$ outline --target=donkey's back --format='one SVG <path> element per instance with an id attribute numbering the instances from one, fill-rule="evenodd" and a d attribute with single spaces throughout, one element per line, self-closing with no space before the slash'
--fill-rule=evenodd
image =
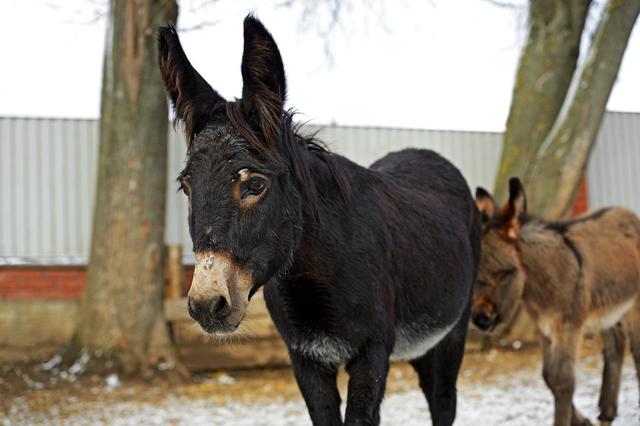
<path id="1" fill-rule="evenodd" d="M 415 149 L 412 148 L 390 153 L 373 163 L 369 168 L 386 176 L 388 180 L 407 191 L 399 193 L 395 200 L 402 204 L 405 193 L 410 198 L 409 202 L 416 203 L 426 216 L 437 216 L 437 220 L 444 222 L 454 221 L 459 226 L 448 231 L 467 235 L 475 226 L 479 227 L 479 223 L 475 223 L 476 209 L 466 181 L 458 169 L 446 159 L 437 153 L 427 149 Z"/>
<path id="2" fill-rule="evenodd" d="M 615 207 L 601 210 L 578 219 L 564 223 L 564 237 L 573 242 L 581 258 L 582 266 L 582 276 L 589 301 L 590 326 L 601 329 L 607 328 L 616 323 L 622 313 L 629 308 L 640 291 L 640 220 L 633 211 L 623 208 Z"/>

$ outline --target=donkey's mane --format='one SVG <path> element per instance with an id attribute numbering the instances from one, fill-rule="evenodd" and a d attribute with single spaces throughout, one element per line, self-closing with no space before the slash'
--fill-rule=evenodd
<path id="1" fill-rule="evenodd" d="M 252 124 L 247 118 L 242 108 L 242 103 L 238 100 L 226 103 L 226 114 L 231 123 L 247 141 L 258 154 L 268 159 L 283 163 L 291 169 L 305 199 L 315 211 L 319 199 L 318 186 L 318 179 L 312 175 L 312 160 L 318 159 L 325 164 L 338 191 L 344 201 L 350 199 L 351 189 L 349 175 L 336 161 L 334 155 L 324 143 L 316 137 L 316 133 L 305 135 L 302 131 L 303 123 L 294 123 L 295 110 L 290 109 L 283 112 L 282 121 L 278 138 L 276 151 L 259 140 Z"/>
<path id="2" fill-rule="evenodd" d="M 502 219 L 499 211 L 496 211 L 491 218 L 485 220 L 484 233 L 487 233 L 489 230 L 502 228 L 505 224 L 505 220 Z M 541 223 L 546 225 L 548 222 L 541 220 L 535 216 L 528 213 L 526 213 L 521 216 L 520 220 L 520 224 L 522 227 L 529 224 L 534 223 Z"/>

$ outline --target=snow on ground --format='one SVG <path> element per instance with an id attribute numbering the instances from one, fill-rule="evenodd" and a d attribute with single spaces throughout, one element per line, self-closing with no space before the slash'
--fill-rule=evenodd
<path id="1" fill-rule="evenodd" d="M 10 406 L 8 417 L 0 421 L 2 425 L 44 424 L 59 425 L 91 425 L 100 424 L 123 425 L 270 425 L 310 425 L 304 404 L 300 398 L 287 399 L 276 396 L 254 402 L 233 402 L 233 397 L 223 403 L 205 394 L 190 395 L 169 392 L 155 402 L 140 402 L 134 396 L 124 401 L 86 404 L 80 411 L 70 415 L 60 413 L 60 403 L 51 405 L 46 412 L 35 412 L 30 409 L 29 399 L 26 395 L 15 398 Z M 464 372 L 460 380 L 457 425 L 543 425 L 552 423 L 553 404 L 551 395 L 536 369 L 532 366 L 505 374 L 488 376 L 487 380 L 465 379 Z M 423 396 L 414 386 L 410 389 L 388 392 L 382 407 L 382 424 L 407 426 L 429 424 L 429 413 Z M 582 366 L 578 369 L 576 394 L 573 400 L 581 412 L 594 421 L 598 414 L 597 404 L 601 377 L 601 368 Z M 640 416 L 638 386 L 633 365 L 627 360 L 624 370 L 619 402 L 619 416 L 613 424 L 617 426 L 638 425 Z M 225 375 L 225 380 L 217 380 L 230 389 L 243 384 Z M 392 370 L 390 381 L 407 381 L 408 377 L 401 372 Z M 64 404 L 79 403 L 77 398 L 68 398 Z"/>

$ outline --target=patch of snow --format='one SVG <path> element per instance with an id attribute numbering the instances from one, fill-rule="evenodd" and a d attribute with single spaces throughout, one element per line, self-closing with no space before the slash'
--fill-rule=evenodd
<path id="1" fill-rule="evenodd" d="M 89 354 L 85 351 L 83 351 L 80 356 L 69 369 L 68 372 L 71 376 L 76 376 L 83 373 L 88 362 L 89 362 L 90 358 Z"/>
<path id="2" fill-rule="evenodd" d="M 110 375 L 106 377 L 105 382 L 108 389 L 113 389 L 120 386 L 121 383 L 119 378 L 117 374 L 110 374 Z"/>
<path id="3" fill-rule="evenodd" d="M 60 364 L 62 360 L 62 356 L 58 354 L 54 356 L 51 359 L 46 362 L 42 363 L 40 366 L 42 370 L 48 371 L 52 369 Z"/>
<path id="4" fill-rule="evenodd" d="M 171 369 L 172 369 L 176 366 L 172 363 L 168 362 L 161 362 L 157 365 L 157 369 L 161 371 L 165 371 Z"/>
<path id="5" fill-rule="evenodd" d="M 217 379 L 217 382 L 223 384 L 233 384 L 237 381 L 234 378 L 229 375 L 225 374 L 221 374 Z"/>
<path id="6" fill-rule="evenodd" d="M 208 397 L 194 398 L 186 395 L 170 394 L 157 403 L 136 402 L 134 398 L 126 401 L 89 406 L 79 414 L 57 418 L 57 407 L 51 407 L 47 413 L 38 413 L 29 409 L 28 399 L 21 397 L 15 398 L 9 409 L 9 424 L 22 425 L 38 424 L 81 425 L 107 424 L 114 425 L 163 425 L 174 424 L 236 426 L 311 425 L 305 405 L 301 398 L 291 401 L 286 401 L 277 398 L 269 402 L 213 404 Z M 512 374 L 499 376 L 487 382 L 460 383 L 456 426 L 495 425 L 522 426 L 552 424 L 553 399 L 539 372 L 528 369 Z M 407 426 L 430 424 L 430 415 L 424 395 L 418 389 L 399 393 L 388 393 L 381 407 L 382 426 L 402 425 Z M 640 416 L 638 386 L 633 365 L 627 361 L 624 367 L 619 399 L 619 412 L 615 426 L 637 425 Z M 601 377 L 600 369 L 579 368 L 574 403 L 583 414 L 595 422 L 598 414 L 598 400 Z M 234 378 L 223 373 L 217 380 L 224 382 Z M 74 398 L 67 398 L 64 404 L 73 403 Z M 112 380 L 120 382 L 114 374 Z"/>

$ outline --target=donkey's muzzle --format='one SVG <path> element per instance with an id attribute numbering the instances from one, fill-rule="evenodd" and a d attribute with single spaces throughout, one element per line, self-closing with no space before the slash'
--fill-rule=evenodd
<path id="1" fill-rule="evenodd" d="M 231 312 L 231 306 L 224 296 L 218 296 L 204 302 L 189 298 L 188 301 L 188 314 L 201 325 L 204 329 L 211 328 L 217 322 L 223 322 Z"/>
<path id="2" fill-rule="evenodd" d="M 239 266 L 229 253 L 218 251 L 195 252 L 196 262 L 192 284 L 189 291 L 187 309 L 189 314 L 207 333 L 218 334 L 229 334 L 236 330 L 245 315 L 249 300 L 247 296 L 252 286 L 251 274 Z"/>
<path id="3" fill-rule="evenodd" d="M 483 312 L 472 313 L 472 321 L 475 326 L 482 331 L 487 332 L 491 332 L 495 327 L 497 322 L 495 315 L 489 315 Z"/>

